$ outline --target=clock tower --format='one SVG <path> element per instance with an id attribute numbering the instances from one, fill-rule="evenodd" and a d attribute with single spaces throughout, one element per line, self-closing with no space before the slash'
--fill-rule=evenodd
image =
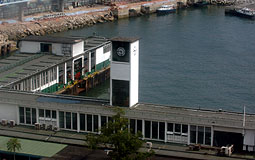
<path id="1" fill-rule="evenodd" d="M 130 107 L 138 103 L 138 94 L 139 72 L 139 39 L 137 38 L 129 38 L 117 37 L 111 39 L 112 43 L 111 69 L 110 82 L 110 104 L 114 106 L 126 107 Z"/>

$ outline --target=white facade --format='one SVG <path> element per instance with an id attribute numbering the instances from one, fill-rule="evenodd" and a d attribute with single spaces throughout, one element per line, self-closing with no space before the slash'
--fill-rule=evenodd
<path id="1" fill-rule="evenodd" d="M 81 41 L 81 42 L 73 44 L 72 47 L 72 57 L 74 57 L 83 53 L 84 53 L 84 41 Z"/>
<path id="2" fill-rule="evenodd" d="M 104 54 L 104 49 L 103 48 L 105 47 L 101 47 L 97 49 L 96 50 L 96 64 L 99 64 L 109 59 L 110 57 L 111 51 L 109 51 L 105 53 Z M 110 45 L 109 43 L 108 45 Z"/>
<path id="3" fill-rule="evenodd" d="M 245 130 L 244 137 L 244 143 L 243 150 L 254 151 L 255 151 L 254 148 L 255 150 L 254 145 L 255 147 L 255 131 L 253 130 Z"/>
<path id="4" fill-rule="evenodd" d="M 130 106 L 132 106 L 138 103 L 139 86 L 138 82 L 139 84 L 139 41 L 137 41 L 130 44 L 130 77 Z"/>
<path id="5" fill-rule="evenodd" d="M 4 103 L 0 103 L 0 111 L 1 109 L 0 116 L 0 120 L 5 119 L 8 121 L 9 124 L 10 120 L 15 120 L 13 121 L 17 122 L 18 112 L 18 106 L 13 104 Z"/>

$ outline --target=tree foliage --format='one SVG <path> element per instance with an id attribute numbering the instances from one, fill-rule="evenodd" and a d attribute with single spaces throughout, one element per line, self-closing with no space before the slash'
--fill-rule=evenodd
<path id="1" fill-rule="evenodd" d="M 15 160 L 15 154 L 17 150 L 18 152 L 21 148 L 21 144 L 20 141 L 16 138 L 12 138 L 10 139 L 9 139 L 6 145 L 7 145 L 7 147 L 8 151 L 13 152 L 14 156 L 14 160 Z"/>
<path id="2" fill-rule="evenodd" d="M 129 131 L 128 126 L 128 119 L 123 117 L 124 113 L 124 111 L 119 108 L 117 108 L 115 112 L 117 114 L 113 116 L 111 121 L 108 122 L 106 126 L 102 126 L 101 130 L 99 131 L 102 132 L 98 135 L 89 134 L 87 137 L 87 141 L 90 148 L 93 149 L 97 148 L 98 144 L 103 144 L 107 147 L 110 147 L 112 150 L 109 154 L 110 157 L 115 160 L 142 160 L 153 155 L 153 151 L 145 153 L 139 152 L 138 151 L 142 146 L 144 142 L 145 141 L 141 140 L 143 134 L 139 133 L 137 134 L 133 134 Z"/>

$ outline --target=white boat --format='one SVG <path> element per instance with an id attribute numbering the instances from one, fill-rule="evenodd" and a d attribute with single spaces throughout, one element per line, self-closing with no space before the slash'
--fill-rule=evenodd
<path id="1" fill-rule="evenodd" d="M 255 16 L 255 11 L 250 9 L 246 7 L 245 7 L 241 9 L 236 9 L 236 15 L 249 18 L 254 18 Z"/>
<path id="2" fill-rule="evenodd" d="M 163 5 L 155 11 L 158 13 L 172 13 L 176 11 L 175 6 L 173 5 Z"/>

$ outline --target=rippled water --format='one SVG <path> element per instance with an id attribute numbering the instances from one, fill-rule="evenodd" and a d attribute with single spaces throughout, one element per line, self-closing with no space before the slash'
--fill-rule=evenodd
<path id="1" fill-rule="evenodd" d="M 119 36 L 137 36 L 141 37 L 140 44 L 140 72 L 139 101 L 143 102 L 200 108 L 215 109 L 219 109 L 242 112 L 242 109 L 245 104 L 247 112 L 255 113 L 255 21 L 231 16 L 225 16 L 223 7 L 209 6 L 201 9 L 189 9 L 180 11 L 175 14 L 171 14 L 164 16 L 153 15 L 127 19 L 117 21 L 65 32 L 57 35 L 90 36 L 94 31 L 99 35 L 108 37 Z"/>

